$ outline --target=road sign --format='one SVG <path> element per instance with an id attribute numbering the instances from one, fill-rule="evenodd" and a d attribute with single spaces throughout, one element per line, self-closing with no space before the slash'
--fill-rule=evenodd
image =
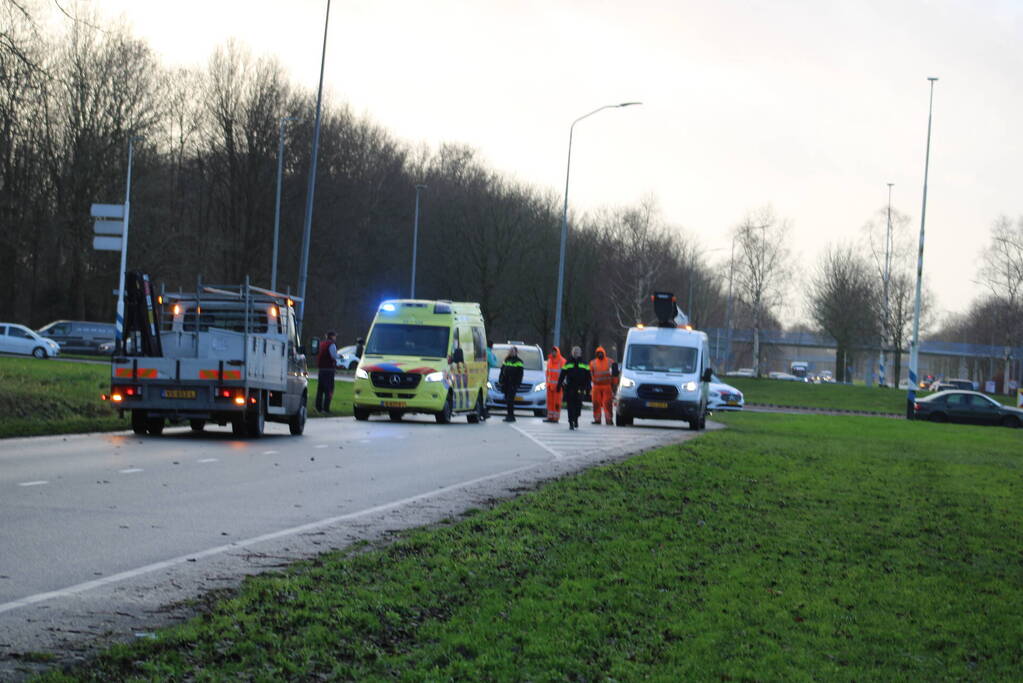
<path id="1" fill-rule="evenodd" d="M 98 250 L 121 251 L 122 245 L 122 238 L 119 236 L 110 237 L 106 236 L 95 236 L 93 243 L 94 249 Z"/>
<path id="2" fill-rule="evenodd" d="M 93 204 L 91 208 L 91 216 L 95 218 L 116 219 L 124 219 L 124 204 Z"/>
<path id="3" fill-rule="evenodd" d="M 124 223 L 123 225 L 123 220 L 96 220 L 94 223 L 94 233 L 97 235 L 114 235 L 120 237 L 123 233 Z"/>

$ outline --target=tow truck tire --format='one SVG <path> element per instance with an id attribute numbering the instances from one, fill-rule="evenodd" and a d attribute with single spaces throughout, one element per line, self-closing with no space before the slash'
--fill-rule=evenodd
<path id="1" fill-rule="evenodd" d="M 447 424 L 451 423 L 453 413 L 452 398 L 450 392 L 444 404 L 444 408 L 439 412 L 435 414 L 435 419 L 438 424 Z"/>
<path id="2" fill-rule="evenodd" d="M 35 358 L 40 359 L 47 359 L 47 354 L 44 348 L 40 347 L 36 347 L 33 351 L 32 354 Z"/>
<path id="3" fill-rule="evenodd" d="M 358 421 L 367 421 L 370 415 L 369 410 L 355 406 L 353 409 L 353 414 L 354 418 Z"/>
<path id="4" fill-rule="evenodd" d="M 478 395 L 473 411 L 467 415 L 467 419 L 470 424 L 477 424 L 482 422 L 485 418 L 482 400 L 481 396 Z"/>
<path id="5" fill-rule="evenodd" d="M 162 434 L 165 424 L 164 418 L 158 417 L 149 417 L 146 421 L 148 434 L 152 436 L 158 436 Z"/>
<path id="6" fill-rule="evenodd" d="M 131 421 L 133 432 L 137 435 L 146 435 L 148 432 L 147 417 L 145 412 L 141 410 L 133 410 L 131 416 Z"/>
<path id="7" fill-rule="evenodd" d="M 245 413 L 245 424 L 247 435 L 253 438 L 258 438 L 263 435 L 265 427 L 265 416 L 262 399 L 259 397 L 256 404 L 250 406 Z"/>
<path id="8" fill-rule="evenodd" d="M 199 432 L 203 432 L 206 424 L 206 420 L 202 419 L 190 419 L 190 427 L 192 431 Z"/>
<path id="9" fill-rule="evenodd" d="M 231 418 L 232 435 L 241 437 L 245 435 L 245 420 L 243 415 L 238 415 Z"/>
<path id="10" fill-rule="evenodd" d="M 307 396 L 303 394 L 299 409 L 289 420 L 289 430 L 292 435 L 299 436 L 303 434 L 307 416 Z"/>

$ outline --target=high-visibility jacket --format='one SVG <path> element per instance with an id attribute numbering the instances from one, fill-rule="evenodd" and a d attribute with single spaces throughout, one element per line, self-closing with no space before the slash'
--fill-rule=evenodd
<path id="1" fill-rule="evenodd" d="M 546 374 L 546 381 L 549 391 L 558 391 L 557 386 L 561 370 L 567 360 L 562 356 L 558 347 L 553 347 L 551 354 L 548 356 Z"/>
<path id="2" fill-rule="evenodd" d="M 598 347 L 597 353 L 604 352 L 604 358 L 595 358 L 589 362 L 592 385 L 605 386 L 611 386 L 612 382 L 612 370 L 613 360 L 607 357 L 606 353 L 602 347 Z"/>

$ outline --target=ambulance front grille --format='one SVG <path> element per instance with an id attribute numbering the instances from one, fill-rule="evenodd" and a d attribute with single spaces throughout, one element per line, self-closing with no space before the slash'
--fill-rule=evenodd
<path id="1" fill-rule="evenodd" d="M 370 375 L 372 384 L 377 387 L 393 390 L 402 390 L 415 389 L 418 385 L 422 378 L 422 375 L 414 373 L 371 372 Z"/>

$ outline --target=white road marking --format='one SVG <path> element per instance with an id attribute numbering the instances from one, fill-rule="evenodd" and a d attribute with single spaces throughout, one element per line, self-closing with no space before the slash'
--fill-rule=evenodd
<path id="1" fill-rule="evenodd" d="M 5 603 L 0 603 L 0 613 L 61 597 L 66 597 L 186 563 L 288 536 L 305 533 L 338 523 L 386 511 L 456 490 L 528 470 L 544 463 L 536 463 L 477 478 L 399 500 L 375 506 L 351 513 L 336 516 L 274 532 L 188 554 L 79 584 L 62 589 L 33 595 Z"/>
<path id="2" fill-rule="evenodd" d="M 26 487 L 44 485 L 49 482 L 46 480 L 38 480 L 34 481 L 22 482 L 18 484 L 19 486 Z"/>
<path id="3" fill-rule="evenodd" d="M 314 446 L 314 448 L 321 449 L 328 448 L 328 444 L 318 444 Z"/>
<path id="4" fill-rule="evenodd" d="M 219 458 L 202 458 L 204 459 L 200 459 L 196 462 L 201 463 L 206 463 L 217 462 Z"/>
<path id="5" fill-rule="evenodd" d="M 525 430 L 515 425 L 511 425 L 513 429 L 532 441 L 544 450 L 552 455 L 556 460 L 560 460 L 563 458 L 562 454 L 552 448 Z"/>
<path id="6" fill-rule="evenodd" d="M 278 453 L 280 451 L 274 450 L 268 450 L 261 453 L 264 455 L 273 455 Z"/>
<path id="7" fill-rule="evenodd" d="M 136 473 L 144 471 L 142 468 L 127 468 L 125 469 L 119 470 L 119 473 L 126 474 Z"/>

